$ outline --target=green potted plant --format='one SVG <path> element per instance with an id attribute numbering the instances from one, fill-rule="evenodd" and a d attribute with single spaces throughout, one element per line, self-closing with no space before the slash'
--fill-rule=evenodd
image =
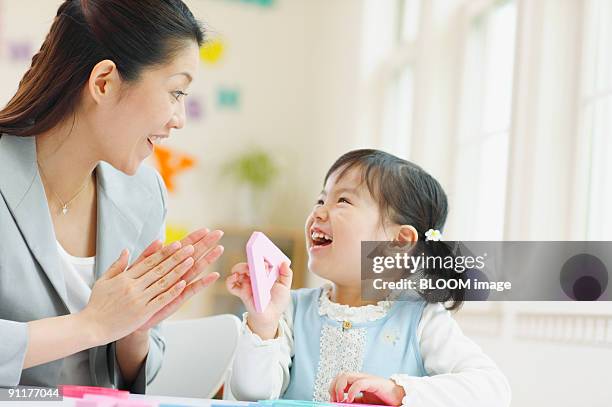
<path id="1" fill-rule="evenodd" d="M 239 196 L 236 197 L 239 202 L 238 209 L 238 219 L 243 223 L 250 226 L 265 223 L 265 214 L 263 213 L 265 193 L 278 175 L 278 167 L 268 152 L 259 148 L 252 148 L 232 159 L 224 165 L 222 171 L 223 175 L 230 177 L 239 187 Z"/>

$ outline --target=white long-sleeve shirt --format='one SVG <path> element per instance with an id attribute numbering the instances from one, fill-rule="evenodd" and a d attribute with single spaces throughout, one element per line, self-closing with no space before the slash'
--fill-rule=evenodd
<path id="1" fill-rule="evenodd" d="M 95 281 L 94 273 L 95 257 L 76 257 L 69 254 L 57 241 L 61 269 L 63 273 L 66 284 L 67 301 L 66 305 L 71 313 L 76 313 L 82 310 L 87 304 L 91 295 L 92 288 Z M 71 355 L 64 358 L 64 364 L 60 375 L 59 384 L 88 385 L 92 385 L 92 381 L 90 376 L 89 351 L 85 350 Z"/>
<path id="2" fill-rule="evenodd" d="M 496 365 L 475 343 L 465 336 L 456 322 L 441 304 L 427 304 L 424 310 L 417 329 L 419 348 L 428 377 L 415 377 L 398 372 L 389 378 L 404 388 L 405 394 L 402 405 L 430 407 L 504 407 L 510 404 L 511 392 L 508 382 Z M 242 332 L 229 378 L 227 382 L 229 395 L 240 400 L 278 399 L 287 388 L 290 378 L 290 369 L 294 352 L 293 339 L 293 310 L 291 305 L 280 320 L 277 337 L 269 340 L 263 340 L 249 329 L 246 323 L 249 314 L 244 315 Z M 330 285 L 322 290 L 318 313 L 339 321 L 364 322 L 384 317 L 389 307 L 387 302 L 361 307 L 350 307 L 334 303 L 329 300 Z M 326 351 L 321 356 L 331 358 L 328 362 L 319 365 L 329 367 L 347 355 L 331 355 Z M 329 383 L 320 383 L 320 390 L 315 383 L 315 393 L 326 394 Z"/>

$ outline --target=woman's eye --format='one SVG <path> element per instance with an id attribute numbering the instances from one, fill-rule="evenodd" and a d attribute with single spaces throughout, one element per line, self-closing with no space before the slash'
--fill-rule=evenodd
<path id="1" fill-rule="evenodd" d="M 182 97 L 187 96 L 188 94 L 184 92 L 180 91 L 176 91 L 172 92 L 172 94 L 177 101 L 180 101 Z"/>
<path id="2" fill-rule="evenodd" d="M 323 205 L 324 203 L 322 199 L 319 199 L 317 200 L 315 205 Z"/>
<path id="3" fill-rule="evenodd" d="M 350 202 L 345 198 L 342 197 L 338 199 L 338 203 L 346 203 L 350 204 Z"/>

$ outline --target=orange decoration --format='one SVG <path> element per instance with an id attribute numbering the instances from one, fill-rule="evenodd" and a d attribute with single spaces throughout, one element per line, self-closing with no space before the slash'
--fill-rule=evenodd
<path id="1" fill-rule="evenodd" d="M 174 192 L 175 189 L 174 178 L 177 174 L 186 170 L 194 166 L 196 161 L 195 158 L 188 155 L 176 152 L 166 147 L 156 146 L 154 150 L 154 155 L 157 163 L 158 169 L 169 192 Z"/>

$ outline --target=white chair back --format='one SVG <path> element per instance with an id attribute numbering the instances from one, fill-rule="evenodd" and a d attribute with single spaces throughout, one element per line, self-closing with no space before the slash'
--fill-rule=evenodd
<path id="1" fill-rule="evenodd" d="M 201 398 L 212 398 L 220 388 L 232 361 L 241 327 L 241 322 L 236 316 L 228 314 L 196 319 L 165 322 L 162 326 L 162 333 L 166 341 L 166 348 L 162 367 L 155 379 L 147 388 L 147 394 L 165 396 Z"/>

